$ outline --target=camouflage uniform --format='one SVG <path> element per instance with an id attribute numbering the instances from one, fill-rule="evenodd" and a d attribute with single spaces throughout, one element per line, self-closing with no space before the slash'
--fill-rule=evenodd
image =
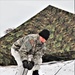
<path id="1" fill-rule="evenodd" d="M 14 57 L 18 64 L 18 65 L 22 65 L 22 62 L 21 61 L 30 59 L 30 60 L 34 61 L 35 64 L 38 64 L 38 67 L 40 64 L 41 62 L 42 64 L 42 56 L 44 53 L 46 49 L 46 43 L 41 43 L 39 39 L 39 35 L 37 34 L 29 34 L 31 35 L 27 35 L 26 37 L 23 37 L 18 40 L 12 45 L 11 49 L 11 53 Z M 39 69 L 39 67 L 38 68 L 35 66 L 33 66 L 37 69 Z M 16 56 L 16 54 L 17 54 L 17 55 Z M 29 56 L 30 56 L 30 57 L 29 58 Z M 33 69 L 34 69 L 34 68 L 33 67 Z"/>

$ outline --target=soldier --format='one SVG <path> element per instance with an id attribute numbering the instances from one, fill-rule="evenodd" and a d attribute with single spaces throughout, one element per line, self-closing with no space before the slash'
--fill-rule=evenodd
<path id="1" fill-rule="evenodd" d="M 20 66 L 24 66 L 22 67 L 29 69 L 27 70 L 31 70 L 32 68 L 33 73 L 32 71 L 32 75 L 39 75 L 38 70 L 40 69 L 40 65 L 42 62 L 42 57 L 46 50 L 46 42 L 49 37 L 50 34 L 48 30 L 46 29 L 42 30 L 39 34 L 30 34 L 26 36 L 21 38 L 14 43 L 11 48 L 11 53 L 12 55 L 15 59 L 19 67 Z"/>

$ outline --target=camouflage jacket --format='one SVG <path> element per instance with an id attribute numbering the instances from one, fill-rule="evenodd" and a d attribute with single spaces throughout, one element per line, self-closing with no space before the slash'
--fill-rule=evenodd
<path id="1" fill-rule="evenodd" d="M 36 59 L 40 59 L 44 53 L 46 49 L 46 43 L 44 43 L 44 44 L 40 42 L 39 37 L 39 35 L 37 34 L 30 34 L 26 36 L 21 38 L 15 42 L 12 46 L 12 48 L 13 48 L 17 51 L 18 51 L 20 55 L 22 60 L 27 60 L 27 56 L 30 55 L 34 56 L 33 57 L 32 61 L 33 60 Z"/>

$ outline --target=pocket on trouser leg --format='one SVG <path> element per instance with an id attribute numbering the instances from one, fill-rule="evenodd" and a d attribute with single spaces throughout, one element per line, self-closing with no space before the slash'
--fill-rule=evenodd
<path id="1" fill-rule="evenodd" d="M 34 65 L 33 70 L 32 68 L 33 71 L 38 70 L 40 69 L 40 65 Z"/>
<path id="2" fill-rule="evenodd" d="M 40 64 L 42 63 L 42 59 L 41 57 L 38 61 L 39 65 Z"/>

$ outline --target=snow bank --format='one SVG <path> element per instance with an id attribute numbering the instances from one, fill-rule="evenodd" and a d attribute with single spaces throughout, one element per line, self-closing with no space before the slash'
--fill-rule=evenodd
<path id="1" fill-rule="evenodd" d="M 41 67 L 39 71 L 39 74 L 42 75 L 74 75 L 74 60 L 70 60 L 72 61 L 60 62 L 59 62 L 55 64 L 50 64 L 48 63 L 41 65 Z M 10 66 L 2 67 L 1 65 L 0 70 L 0 75 L 22 75 L 23 71 L 23 67 L 14 66 Z M 26 75 L 31 75 L 31 71 L 32 70 L 28 71 L 28 74 Z"/>

